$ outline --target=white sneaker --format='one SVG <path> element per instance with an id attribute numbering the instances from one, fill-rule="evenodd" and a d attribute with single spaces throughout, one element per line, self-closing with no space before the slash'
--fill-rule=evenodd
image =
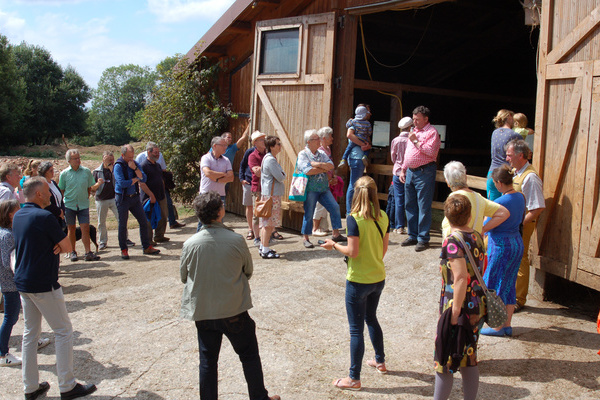
<path id="1" fill-rule="evenodd" d="M 0 367 L 5 366 L 17 366 L 22 364 L 22 362 L 21 358 L 11 355 L 13 354 L 7 353 L 4 357 L 0 357 Z"/>
<path id="2" fill-rule="evenodd" d="M 328 234 L 328 233 L 320 229 L 318 229 L 312 232 L 313 236 L 321 237 L 329 235 Z"/>
<path id="3" fill-rule="evenodd" d="M 37 349 L 39 350 L 45 347 L 49 344 L 50 344 L 51 340 L 48 338 L 40 338 L 38 341 L 38 345 Z"/>

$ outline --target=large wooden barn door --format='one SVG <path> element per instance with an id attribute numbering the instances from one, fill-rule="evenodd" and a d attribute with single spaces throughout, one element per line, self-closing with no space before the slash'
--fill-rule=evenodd
<path id="1" fill-rule="evenodd" d="M 304 146 L 303 137 L 304 130 L 330 125 L 331 117 L 332 76 L 333 72 L 335 33 L 335 13 L 320 14 L 264 21 L 256 23 L 254 69 L 253 128 L 271 135 L 277 135 L 282 141 L 283 151 L 277 156 L 287 175 L 286 187 L 288 189 L 298 153 Z M 284 219 L 284 225 L 299 230 L 299 216 Z M 286 201 L 286 209 L 290 206 Z"/>
<path id="2" fill-rule="evenodd" d="M 544 0 L 542 8 L 536 125 L 536 133 L 534 149 L 534 164 L 542 177 L 547 207 L 538 224 L 537 238 L 534 242 L 534 251 L 540 256 L 533 262 L 543 270 L 596 289 L 600 289 L 600 210 L 599 193 L 600 173 L 598 166 L 600 151 L 600 7 L 597 0 Z"/>

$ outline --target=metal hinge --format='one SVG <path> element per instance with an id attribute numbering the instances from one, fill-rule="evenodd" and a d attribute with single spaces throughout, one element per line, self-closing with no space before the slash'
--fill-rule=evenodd
<path id="1" fill-rule="evenodd" d="M 338 24 L 340 29 L 344 29 L 345 25 L 345 15 L 341 15 L 343 16 L 338 17 Z"/>

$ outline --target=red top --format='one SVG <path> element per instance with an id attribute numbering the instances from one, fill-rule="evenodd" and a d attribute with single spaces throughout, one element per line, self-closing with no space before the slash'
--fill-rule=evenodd
<path id="1" fill-rule="evenodd" d="M 416 168 L 429 163 L 436 161 L 441 142 L 438 132 L 429 122 L 423 129 L 419 129 L 415 128 L 413 131 L 417 136 L 419 143 L 419 147 L 409 141 L 406 146 L 402 170 L 406 170 L 408 168 Z"/>
<path id="2" fill-rule="evenodd" d="M 248 159 L 248 165 L 251 171 L 254 166 L 261 167 L 262 161 L 266 153 L 262 154 L 256 148 L 250 155 Z M 254 192 L 261 192 L 260 177 L 258 176 L 252 170 L 252 174 L 251 191 Z"/>

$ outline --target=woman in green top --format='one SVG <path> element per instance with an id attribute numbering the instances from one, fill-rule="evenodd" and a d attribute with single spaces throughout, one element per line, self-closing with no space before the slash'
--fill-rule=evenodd
<path id="1" fill-rule="evenodd" d="M 347 218 L 348 245 L 342 245 L 329 239 L 321 246 L 328 250 L 335 249 L 348 257 L 348 262 L 345 301 L 350 330 L 351 365 L 348 377 L 334 380 L 333 385 L 341 389 L 360 390 L 361 386 L 360 375 L 364 349 L 363 329 L 366 321 L 376 358 L 366 362 L 380 373 L 386 373 L 383 334 L 376 315 L 378 304 L 385 282 L 385 268 L 383 260 L 388 247 L 389 235 L 389 217 L 380 209 L 375 182 L 370 176 L 364 176 L 355 181 L 351 212 Z"/>

